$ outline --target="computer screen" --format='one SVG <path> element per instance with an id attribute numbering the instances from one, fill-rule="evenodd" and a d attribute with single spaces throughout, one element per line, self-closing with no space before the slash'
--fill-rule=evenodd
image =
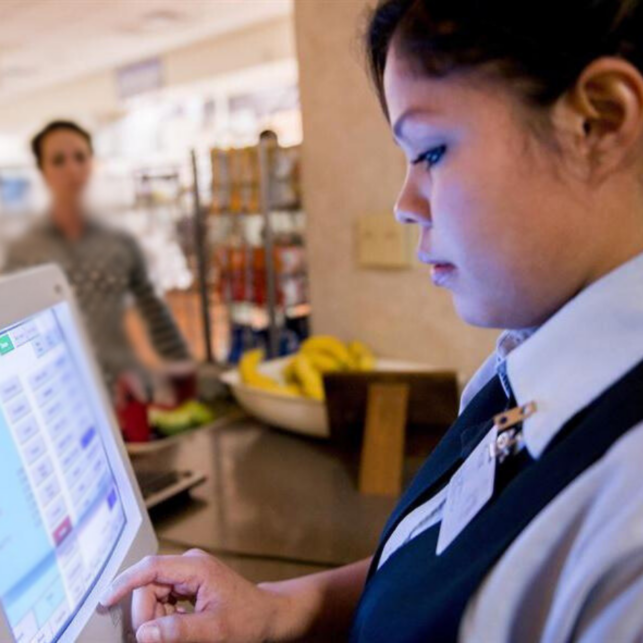
<path id="1" fill-rule="evenodd" d="M 126 526 L 126 512 L 105 448 L 104 439 L 109 433 L 109 423 L 81 360 L 68 304 L 62 303 L 6 329 L 0 329 L 0 607 L 17 643 L 53 643 L 60 638 L 105 568 Z"/>

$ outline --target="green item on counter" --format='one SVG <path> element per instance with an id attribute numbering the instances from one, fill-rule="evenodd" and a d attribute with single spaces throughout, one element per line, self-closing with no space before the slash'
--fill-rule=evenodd
<path id="1" fill-rule="evenodd" d="M 151 408 L 149 411 L 149 418 L 150 424 L 160 432 L 163 436 L 172 436 L 204 425 L 214 421 L 216 417 L 215 413 L 207 406 L 196 400 L 190 400 L 175 408 L 169 410 L 157 408 Z"/>

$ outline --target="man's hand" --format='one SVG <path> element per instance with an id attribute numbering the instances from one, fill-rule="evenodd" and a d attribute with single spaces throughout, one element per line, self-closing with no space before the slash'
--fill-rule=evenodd
<path id="1" fill-rule="evenodd" d="M 114 605 L 132 591 L 132 618 L 138 643 L 248 643 L 280 640 L 275 630 L 281 614 L 289 609 L 287 597 L 256 586 L 242 578 L 218 560 L 199 550 L 192 550 L 181 556 L 149 556 L 117 577 L 100 602 L 107 607 Z M 189 614 L 176 607 L 177 602 L 186 600 L 194 603 L 194 613 Z"/>

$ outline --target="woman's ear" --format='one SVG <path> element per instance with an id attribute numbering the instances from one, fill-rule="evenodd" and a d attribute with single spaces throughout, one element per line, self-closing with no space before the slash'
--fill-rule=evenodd
<path id="1" fill-rule="evenodd" d="M 638 160 L 643 139 L 643 77 L 637 69 L 625 60 L 610 57 L 597 59 L 583 71 L 569 97 L 574 116 L 576 140 L 589 165 L 592 176 L 600 179 Z"/>

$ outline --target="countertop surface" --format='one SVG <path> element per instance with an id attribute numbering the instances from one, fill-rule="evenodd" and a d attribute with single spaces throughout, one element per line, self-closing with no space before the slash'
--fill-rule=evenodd
<path id="1" fill-rule="evenodd" d="M 179 470 L 199 470 L 207 475 L 207 481 L 191 491 L 191 496 L 181 498 L 151 512 L 162 550 L 198 547 L 224 557 L 273 563 L 312 569 L 330 567 L 365 558 L 373 553 L 383 526 L 395 503 L 395 499 L 362 495 L 357 492 L 357 457 L 324 443 L 271 429 L 252 419 L 240 418 L 226 425 L 195 431 L 165 450 L 134 459 L 135 468 L 170 467 Z"/>

